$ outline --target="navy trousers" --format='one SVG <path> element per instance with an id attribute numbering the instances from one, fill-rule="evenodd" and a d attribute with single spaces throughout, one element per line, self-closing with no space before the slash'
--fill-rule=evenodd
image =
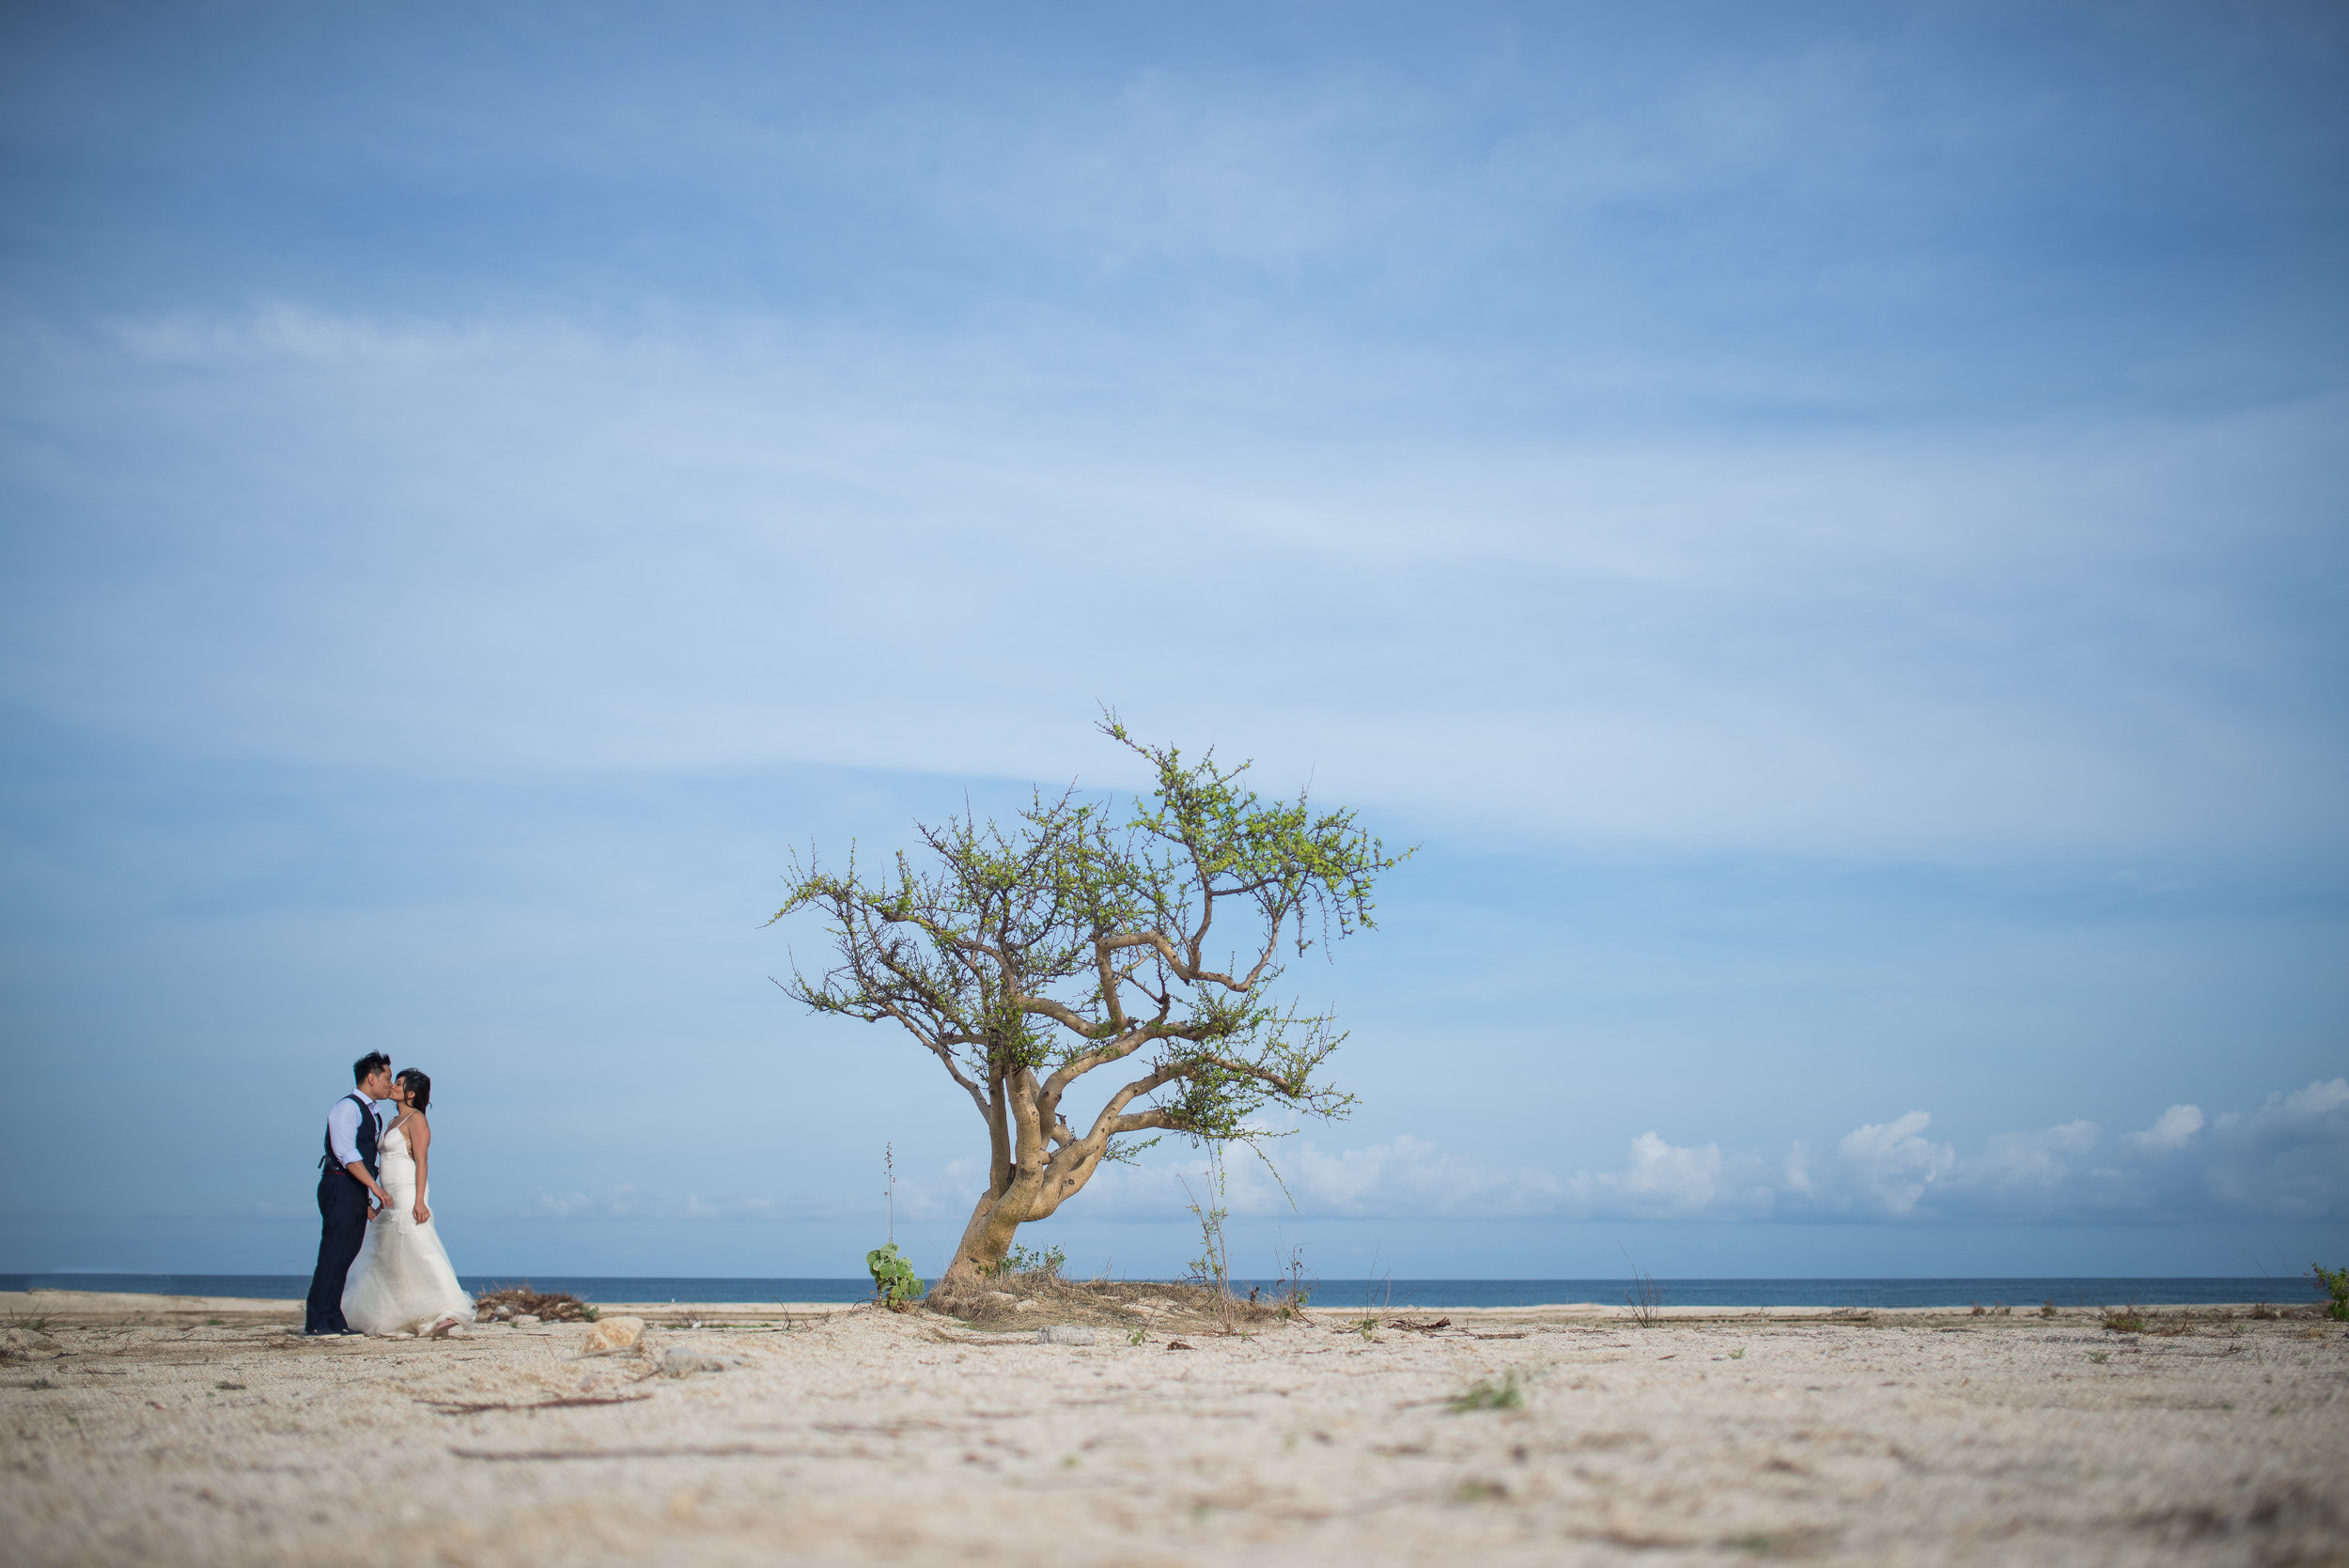
<path id="1" fill-rule="evenodd" d="M 318 1194 L 323 1228 L 318 1259 L 306 1302 L 305 1329 L 312 1333 L 338 1333 L 350 1330 L 340 1305 L 349 1271 L 363 1247 L 368 1217 L 367 1188 L 339 1168 L 322 1172 Z"/>

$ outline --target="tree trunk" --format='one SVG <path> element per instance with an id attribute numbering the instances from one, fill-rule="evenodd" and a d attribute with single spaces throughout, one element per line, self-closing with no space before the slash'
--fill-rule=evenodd
<path id="1" fill-rule="evenodd" d="M 977 1203 L 954 1256 L 936 1287 L 972 1286 L 1003 1264 L 1021 1223 L 1050 1218 L 1069 1196 L 1085 1186 L 1101 1162 L 1108 1140 L 1100 1135 L 1051 1151 L 1050 1137 L 1068 1138 L 1066 1127 L 1054 1117 L 1057 1132 L 1042 1124 L 1036 1110 L 1038 1087 L 1032 1073 L 1024 1070 L 997 1076 L 991 1082 L 988 1113 L 991 1149 L 989 1189 Z"/>
<path id="2" fill-rule="evenodd" d="M 1003 1263 L 1013 1244 L 1019 1226 L 1025 1219 L 1026 1202 L 1018 1201 L 1019 1185 L 1016 1178 L 1010 1189 L 1000 1193 L 991 1191 L 980 1197 L 953 1259 L 936 1289 L 953 1284 L 972 1284 Z"/>

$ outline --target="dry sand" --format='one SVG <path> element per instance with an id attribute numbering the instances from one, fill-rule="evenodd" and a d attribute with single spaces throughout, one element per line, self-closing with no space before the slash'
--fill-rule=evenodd
<path id="1" fill-rule="evenodd" d="M 653 1350 L 688 1345 L 739 1364 L 675 1379 L 640 1356 L 582 1358 L 584 1326 L 477 1329 L 459 1342 L 299 1339 L 296 1304 L 42 1294 L 0 1296 L 14 1350 L 0 1374 L 8 1454 L 0 1487 L 0 1557 L 12 1563 L 529 1564 L 828 1562 L 1721 1562 L 1777 1556 L 1831 1562 L 2349 1563 L 2349 1343 L 2339 1325 L 2202 1311 L 2141 1336 L 2105 1332 L 2093 1313 L 1979 1318 L 1952 1313 L 1681 1313 L 1643 1329 L 1598 1308 L 1446 1312 L 1450 1327 L 1359 1334 L 1338 1312 L 1242 1337 L 1100 1334 L 1083 1347 L 866 1308 L 646 1307 Z M 1522 1407 L 1454 1412 L 1449 1397 L 1517 1374 Z M 557 1399 L 626 1401 L 530 1409 Z"/>

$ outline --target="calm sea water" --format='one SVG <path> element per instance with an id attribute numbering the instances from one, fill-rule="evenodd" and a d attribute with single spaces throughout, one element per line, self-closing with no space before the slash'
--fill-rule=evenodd
<path id="1" fill-rule="evenodd" d="M 2175 1278 L 2058 1277 L 1949 1279 L 1660 1280 L 1654 1281 L 1666 1306 L 1961 1307 L 1975 1304 L 2086 1306 L 2242 1302 L 2299 1303 L 2321 1296 L 2312 1278 Z M 869 1279 L 701 1278 L 472 1275 L 460 1281 L 475 1293 L 517 1283 L 572 1294 L 589 1301 L 770 1301 L 846 1303 L 871 1297 Z M 1426 1308 L 1503 1307 L 1568 1302 L 1622 1302 L 1636 1287 L 1629 1280 L 1405 1280 L 1310 1281 L 1313 1302 L 1326 1307 Z M 54 1289 L 292 1299 L 307 1293 L 307 1276 L 0 1274 L 0 1290 Z M 1238 1281 L 1237 1286 L 1272 1289 L 1275 1281 Z"/>

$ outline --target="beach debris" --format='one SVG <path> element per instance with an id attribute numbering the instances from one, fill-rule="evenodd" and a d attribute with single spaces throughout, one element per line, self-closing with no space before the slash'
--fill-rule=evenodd
<path id="1" fill-rule="evenodd" d="M 1190 1351 L 1196 1348 L 1183 1340 L 1175 1339 L 1168 1342 L 1165 1348 L 1169 1351 Z"/>
<path id="2" fill-rule="evenodd" d="M 633 1316 L 600 1318 L 591 1327 L 585 1339 L 582 1354 L 587 1356 L 602 1355 L 636 1349 L 642 1342 L 646 1327 L 645 1319 Z"/>
<path id="3" fill-rule="evenodd" d="M 680 1377 L 705 1373 L 718 1373 L 744 1364 L 739 1358 L 723 1357 L 683 1346 L 675 1346 L 661 1355 L 656 1373 L 662 1376 Z"/>
<path id="4" fill-rule="evenodd" d="M 511 1320 L 517 1327 L 532 1327 L 539 1324 L 541 1320 L 537 1315 L 530 1313 L 519 1313 Z"/>
<path id="5" fill-rule="evenodd" d="M 60 1347 L 53 1338 L 37 1329 L 19 1327 L 10 1327 L 0 1330 L 0 1358 L 44 1358 L 60 1353 Z"/>
<path id="6" fill-rule="evenodd" d="M 1038 1330 L 1037 1343 L 1088 1345 L 1095 1343 L 1095 1332 L 1091 1327 L 1075 1325 L 1059 1324 L 1048 1326 Z"/>
<path id="7" fill-rule="evenodd" d="M 600 1314 L 597 1308 L 566 1292 L 538 1292 L 524 1284 L 484 1294 L 475 1300 L 476 1321 L 519 1323 L 595 1322 Z"/>

